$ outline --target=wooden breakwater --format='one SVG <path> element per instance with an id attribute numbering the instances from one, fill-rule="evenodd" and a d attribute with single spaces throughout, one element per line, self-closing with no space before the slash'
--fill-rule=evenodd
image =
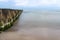
<path id="1" fill-rule="evenodd" d="M 3 31 L 4 31 L 9 28 L 12 27 L 12 26 L 14 23 L 19 17 L 23 11 L 24 10 L 12 9 L 0 9 L 0 32 Z"/>

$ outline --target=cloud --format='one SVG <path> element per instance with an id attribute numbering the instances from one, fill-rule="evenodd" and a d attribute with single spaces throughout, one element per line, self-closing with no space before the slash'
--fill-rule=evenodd
<path id="1" fill-rule="evenodd" d="M 0 0 L 0 2 L 8 2 L 10 0 Z"/>
<path id="2" fill-rule="evenodd" d="M 16 5 L 18 6 L 21 5 L 19 6 L 24 6 L 28 4 L 28 0 L 15 0 Z"/>
<path id="3" fill-rule="evenodd" d="M 15 4 L 15 6 L 32 6 L 30 7 L 37 6 L 46 6 L 53 5 L 60 6 L 60 1 L 58 0 L 14 0 Z"/>

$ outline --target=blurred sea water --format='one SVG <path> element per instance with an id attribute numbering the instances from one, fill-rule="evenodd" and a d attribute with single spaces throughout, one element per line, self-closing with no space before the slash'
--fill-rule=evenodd
<path id="1" fill-rule="evenodd" d="M 59 28 L 60 25 L 60 12 L 52 12 L 52 11 L 32 11 L 32 12 L 24 12 L 22 13 L 21 18 L 20 18 L 22 23 L 24 24 L 24 22 L 28 24 L 28 23 L 33 23 L 33 24 L 36 24 L 36 25 L 43 26 L 44 25 L 45 26 L 45 25 L 49 27 L 53 26 L 54 27 L 55 26 L 58 26 L 54 28 Z M 27 22 L 29 22 L 27 23 Z M 42 24 L 42 25 L 41 24 Z"/>
<path id="2" fill-rule="evenodd" d="M 11 28 L 6 31 L 1 33 L 0 36 L 0 40 L 6 40 L 4 39 L 9 40 L 60 40 L 60 12 L 56 12 L 46 11 L 24 11 L 16 22 L 12 27 L 13 28 Z"/>

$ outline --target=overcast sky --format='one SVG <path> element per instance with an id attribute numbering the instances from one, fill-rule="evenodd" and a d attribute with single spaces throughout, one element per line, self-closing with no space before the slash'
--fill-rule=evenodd
<path id="1" fill-rule="evenodd" d="M 0 7 L 3 8 L 23 8 L 21 9 L 26 8 L 37 8 L 46 7 L 47 9 L 47 7 L 60 8 L 60 0 L 0 0 Z"/>

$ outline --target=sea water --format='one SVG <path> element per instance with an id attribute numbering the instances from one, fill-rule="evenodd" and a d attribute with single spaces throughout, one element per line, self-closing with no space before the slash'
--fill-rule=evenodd
<path id="1" fill-rule="evenodd" d="M 0 35 L 0 40 L 60 40 L 60 12 L 56 12 L 46 11 L 24 11 L 21 15 L 20 17 L 16 22 L 13 27 L 4 32 L 3 31 Z"/>

